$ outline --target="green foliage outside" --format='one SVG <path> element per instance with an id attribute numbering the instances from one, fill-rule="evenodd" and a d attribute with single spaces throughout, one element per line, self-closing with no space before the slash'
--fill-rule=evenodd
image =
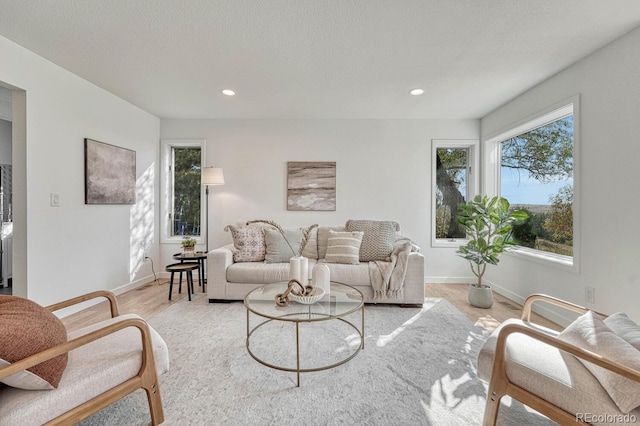
<path id="1" fill-rule="evenodd" d="M 173 149 L 174 155 L 174 186 L 173 235 L 189 235 L 196 236 L 200 235 L 201 189 L 201 152 L 200 148 L 176 148 Z"/>
<path id="2" fill-rule="evenodd" d="M 516 170 L 541 183 L 557 181 L 569 181 L 573 176 L 573 116 L 568 116 L 507 140 L 501 143 L 501 167 Z M 549 199 L 549 206 L 542 211 L 529 211 L 527 206 L 517 206 L 527 211 L 528 220 L 513 226 L 513 237 L 520 245 L 558 254 L 572 256 L 573 232 L 573 184 L 567 184 Z M 436 154 L 437 158 L 436 219 L 436 238 L 464 238 L 452 224 L 451 205 L 462 205 L 465 201 L 459 188 L 462 180 L 466 161 L 463 150 L 437 149 Z"/>

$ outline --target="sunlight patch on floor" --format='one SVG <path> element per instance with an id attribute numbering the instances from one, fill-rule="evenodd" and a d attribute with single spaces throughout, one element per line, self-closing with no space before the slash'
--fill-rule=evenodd
<path id="1" fill-rule="evenodd" d="M 479 326 L 489 331 L 492 331 L 496 329 L 500 324 L 500 322 L 494 318 L 489 315 L 488 315 L 480 317 L 475 323 L 474 326 Z"/>
<path id="2" fill-rule="evenodd" d="M 385 346 L 401 333 L 409 326 L 419 319 L 423 314 L 435 306 L 442 298 L 425 298 L 422 309 L 419 312 L 397 328 L 391 333 L 387 335 L 380 335 L 376 342 L 376 346 L 381 347 Z"/>

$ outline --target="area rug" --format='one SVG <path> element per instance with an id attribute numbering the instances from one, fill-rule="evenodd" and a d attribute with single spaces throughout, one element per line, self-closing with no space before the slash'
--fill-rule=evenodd
<path id="1" fill-rule="evenodd" d="M 166 425 L 481 425 L 487 387 L 476 375 L 477 354 L 488 334 L 443 298 L 426 299 L 423 309 L 383 305 L 367 305 L 365 309 L 365 347 L 349 362 L 330 370 L 302 374 L 300 387 L 296 387 L 296 374 L 272 369 L 256 362 L 248 353 L 245 345 L 246 329 L 246 310 L 241 302 L 210 304 L 202 295 L 191 302 L 183 300 L 150 319 L 149 323 L 164 337 L 170 349 L 171 370 L 159 378 Z M 83 425 L 148 425 L 150 420 L 144 392 L 139 390 L 79 423 Z M 554 425 L 548 419 L 507 398 L 500 415 L 499 425 Z M 294 353 L 295 334 L 275 328 L 265 328 L 261 343 L 255 344 L 275 356 Z M 359 340 L 354 332 L 328 328 L 327 334 L 341 334 L 343 341 L 337 348 L 333 340 L 330 349 L 303 353 L 306 362 L 358 346 Z M 307 339 L 322 334 L 320 329 L 302 331 Z M 359 324 L 359 315 L 355 314 L 353 322 Z"/>

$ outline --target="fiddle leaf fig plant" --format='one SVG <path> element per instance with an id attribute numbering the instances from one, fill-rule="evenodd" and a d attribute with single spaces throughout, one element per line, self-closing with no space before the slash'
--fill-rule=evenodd
<path id="1" fill-rule="evenodd" d="M 510 204 L 507 199 L 498 196 L 492 197 L 478 195 L 472 200 L 459 206 L 456 218 L 457 222 L 465 229 L 468 239 L 467 243 L 459 247 L 458 254 L 469 261 L 473 274 L 478 278 L 474 286 L 482 288 L 487 286 L 482 283 L 487 264 L 497 265 L 499 261 L 499 255 L 515 244 L 512 238 L 513 225 L 521 223 L 530 216 L 524 211 L 520 210 L 510 211 Z"/>

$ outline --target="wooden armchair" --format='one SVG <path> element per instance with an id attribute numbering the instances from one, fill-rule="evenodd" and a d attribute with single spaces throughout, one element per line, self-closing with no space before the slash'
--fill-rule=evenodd
<path id="1" fill-rule="evenodd" d="M 165 342 L 144 320 L 136 315 L 120 315 L 115 295 L 107 291 L 98 291 L 46 307 L 52 312 L 95 298 L 104 297 L 109 301 L 111 318 L 69 334 L 69 341 L 0 368 L 0 380 L 65 353 L 69 353 L 69 361 L 56 390 L 27 390 L 4 386 L 0 388 L 0 424 L 39 424 L 62 425 L 74 424 L 136 390 L 141 388 L 145 390 L 149 406 L 152 425 L 164 422 L 164 417 L 157 375 L 157 361 L 159 372 L 168 370 L 168 353 Z"/>
<path id="2" fill-rule="evenodd" d="M 588 309 L 550 296 L 535 294 L 525 300 L 521 320 L 509 320 L 494 331 L 481 350 L 478 361 L 478 375 L 489 382 L 483 425 L 496 425 L 501 398 L 508 395 L 563 425 L 591 423 L 588 414 L 602 416 L 593 418 L 597 424 L 606 424 L 607 416 L 627 416 L 640 420 L 640 409 L 636 408 L 629 413 L 622 412 L 611 399 L 606 391 L 577 358 L 588 361 L 596 365 L 640 384 L 640 371 L 627 367 L 600 354 L 581 348 L 557 337 L 559 333 L 531 322 L 531 312 L 534 302 L 546 302 L 582 314 L 588 313 Z M 607 316 L 598 314 L 602 319 Z M 531 362 L 538 356 L 537 362 Z"/>

